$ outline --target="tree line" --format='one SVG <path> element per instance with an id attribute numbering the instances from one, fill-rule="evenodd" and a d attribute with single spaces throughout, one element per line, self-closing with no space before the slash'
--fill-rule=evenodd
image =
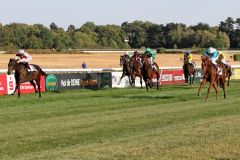
<path id="1" fill-rule="evenodd" d="M 30 25 L 19 23 L 13 23 L 5 25 L 0 24 L 0 49 L 5 49 L 3 50 L 20 48 L 27 49 L 55 49 L 59 50 L 66 49 L 99 49 L 103 48 L 105 49 L 109 48 L 113 49 L 136 48 L 148 47 L 155 48 L 172 48 L 176 49 L 187 48 L 205 48 L 211 46 L 218 48 L 240 48 L 240 18 L 235 19 L 228 17 L 225 21 L 221 21 L 218 26 L 214 26 L 212 27 L 205 23 L 199 23 L 196 25 L 188 26 L 184 24 L 180 23 L 157 24 L 146 21 L 123 22 L 121 26 L 115 25 L 96 25 L 92 22 L 87 22 L 77 29 L 74 25 L 70 25 L 66 31 L 62 28 L 58 27 L 54 22 L 50 24 L 49 28 L 41 24 Z"/>

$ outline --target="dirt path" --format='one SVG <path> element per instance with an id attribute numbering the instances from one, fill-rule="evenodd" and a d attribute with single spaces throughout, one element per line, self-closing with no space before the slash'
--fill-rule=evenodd
<path id="1" fill-rule="evenodd" d="M 88 53 L 84 54 L 80 53 L 82 54 L 32 54 L 33 59 L 31 63 L 37 64 L 46 69 L 46 68 L 50 69 L 55 68 L 61 69 L 66 68 L 64 69 L 73 68 L 81 68 L 81 65 L 84 60 L 87 64 L 87 68 L 119 68 L 119 58 L 121 54 L 122 53 Z M 182 58 L 183 54 L 158 54 L 157 57 L 156 61 L 159 65 L 161 67 L 182 66 Z M 7 69 L 7 64 L 9 60 L 9 58 L 13 58 L 15 56 L 11 54 L 0 54 L 0 69 Z M 225 59 L 229 60 L 230 64 L 236 64 L 240 65 L 240 62 L 235 62 L 230 58 L 233 54 L 227 54 Z M 194 58 L 193 58 L 197 65 L 200 65 L 201 61 L 200 60 L 200 55 L 193 55 Z"/>

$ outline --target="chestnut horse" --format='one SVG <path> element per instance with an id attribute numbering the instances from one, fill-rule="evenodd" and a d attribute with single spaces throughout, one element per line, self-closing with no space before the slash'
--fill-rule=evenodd
<path id="1" fill-rule="evenodd" d="M 131 74 L 132 83 L 135 87 L 135 78 L 137 77 L 141 78 L 140 79 L 141 89 L 142 87 L 142 78 L 143 80 L 142 71 L 142 66 L 141 62 L 142 64 L 141 60 L 136 57 L 136 55 L 133 55 L 130 59 L 129 64 L 130 62 L 130 66 Z M 141 56 L 139 55 L 138 55 L 139 57 Z"/>
<path id="2" fill-rule="evenodd" d="M 212 87 L 213 86 L 215 90 L 216 94 L 216 100 L 218 96 L 218 94 L 217 82 L 219 82 L 221 87 L 223 88 L 224 94 L 224 98 L 226 98 L 225 89 L 225 74 L 223 69 L 222 73 L 223 71 L 222 75 L 218 75 L 218 71 L 217 67 L 213 64 L 208 56 L 202 56 L 202 81 L 199 88 L 198 92 L 198 96 L 200 96 L 203 85 L 205 85 L 205 84 L 207 81 L 210 82 L 208 89 L 208 91 L 205 100 L 207 100 L 210 94 L 210 91 Z"/>
<path id="3" fill-rule="evenodd" d="M 159 88 L 159 81 L 160 77 L 159 66 L 158 67 L 157 63 L 153 62 L 153 63 L 155 67 L 153 68 L 149 62 L 148 63 L 148 58 L 144 53 L 142 56 L 142 60 L 143 64 L 142 71 L 143 78 L 145 82 L 147 91 L 148 91 L 148 85 L 151 89 L 153 87 L 153 83 L 152 80 L 154 77 L 155 74 L 157 78 L 157 91 Z"/>
<path id="4" fill-rule="evenodd" d="M 196 68 L 195 69 L 194 64 L 190 63 L 188 58 L 189 57 L 185 55 L 184 58 L 184 63 L 183 67 L 185 80 L 185 85 L 188 85 L 188 79 L 189 81 L 189 85 L 193 86 L 194 78 L 195 80 Z"/>
<path id="5" fill-rule="evenodd" d="M 15 59 L 10 59 L 8 65 L 8 69 L 7 74 L 10 75 L 14 70 L 15 72 L 14 74 L 16 82 L 16 86 L 14 91 L 13 93 L 14 95 L 16 91 L 18 88 L 18 98 L 20 98 L 20 84 L 26 82 L 30 82 L 33 86 L 35 90 L 35 93 L 39 92 L 39 99 L 41 96 L 41 92 L 40 83 L 41 77 L 42 75 L 46 75 L 46 73 L 42 71 L 42 69 L 37 65 L 31 65 L 37 70 L 29 73 L 28 70 L 24 63 L 20 62 L 19 64 Z M 36 82 L 38 88 L 38 92 L 35 83 Z"/>

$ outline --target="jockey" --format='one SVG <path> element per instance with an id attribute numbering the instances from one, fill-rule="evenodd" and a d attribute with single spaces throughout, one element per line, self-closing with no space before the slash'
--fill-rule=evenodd
<path id="1" fill-rule="evenodd" d="M 141 57 L 139 52 L 138 51 L 134 51 L 134 54 L 135 60 L 141 62 Z"/>
<path id="2" fill-rule="evenodd" d="M 219 53 L 215 48 L 211 47 L 210 47 L 205 51 L 204 55 L 207 56 L 209 56 L 213 64 L 217 66 L 217 64 L 216 60 L 218 59 Z"/>
<path id="3" fill-rule="evenodd" d="M 128 59 L 126 60 L 129 61 L 131 57 L 131 54 L 130 53 L 126 51 L 124 54 L 124 57 Z"/>
<path id="4" fill-rule="evenodd" d="M 221 59 L 220 59 L 225 66 L 228 66 L 229 65 L 227 61 L 225 59 L 225 54 L 221 51 L 219 51 L 219 57 L 221 57 Z"/>
<path id="5" fill-rule="evenodd" d="M 188 59 L 188 62 L 194 66 L 195 69 L 196 65 L 193 61 L 193 56 L 190 51 L 187 50 L 184 54 L 184 58 L 186 55 Z"/>
<path id="6" fill-rule="evenodd" d="M 142 62 L 142 58 L 139 52 L 138 51 L 134 51 L 134 55 L 133 56 L 134 60 L 139 62 L 142 68 L 143 65 Z"/>
<path id="7" fill-rule="evenodd" d="M 150 48 L 146 48 L 145 52 L 144 52 L 147 57 L 148 57 L 148 60 L 153 68 L 154 67 L 156 66 L 152 63 L 155 61 L 156 57 L 156 53 L 152 50 Z"/>
<path id="8" fill-rule="evenodd" d="M 24 63 L 28 70 L 29 71 L 34 70 L 36 69 L 32 69 L 29 64 L 28 62 L 31 60 L 32 60 L 32 56 L 29 55 L 31 54 L 29 54 L 22 49 L 20 49 L 16 54 L 15 60 L 19 63 L 21 62 Z"/>
<path id="9" fill-rule="evenodd" d="M 219 51 L 212 47 L 210 47 L 205 51 L 204 55 L 207 56 L 209 56 L 211 61 L 217 68 L 218 73 L 221 74 L 222 74 L 221 71 L 222 71 L 219 66 L 218 66 L 216 61 L 218 60 L 219 55 Z"/>

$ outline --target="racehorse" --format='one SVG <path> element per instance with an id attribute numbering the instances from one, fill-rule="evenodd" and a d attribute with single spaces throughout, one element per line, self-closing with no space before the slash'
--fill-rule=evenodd
<path id="1" fill-rule="evenodd" d="M 41 75 L 46 75 L 46 73 L 42 71 L 42 69 L 37 65 L 31 65 L 37 70 L 28 73 L 28 70 L 24 63 L 20 62 L 19 64 L 15 59 L 10 59 L 8 65 L 8 69 L 7 74 L 10 75 L 15 69 L 14 77 L 15 75 L 16 85 L 15 89 L 13 93 L 14 95 L 16 91 L 18 88 L 18 98 L 20 98 L 20 84 L 26 82 L 30 82 L 33 86 L 35 90 L 35 93 L 39 92 L 39 99 L 41 96 L 41 90 L 40 85 Z M 36 85 L 37 83 L 38 91 L 37 90 Z M 36 81 L 36 84 L 35 83 Z"/>
<path id="2" fill-rule="evenodd" d="M 133 55 L 130 59 L 129 64 L 130 62 L 130 71 L 132 82 L 132 83 L 135 87 L 135 78 L 138 76 L 140 79 L 141 89 L 142 87 L 142 78 L 143 80 L 142 71 L 142 65 L 140 61 L 136 56 L 137 55 Z"/>
<path id="3" fill-rule="evenodd" d="M 223 67 L 226 71 L 226 77 L 228 78 L 227 85 L 227 86 L 231 85 L 229 84 L 230 78 L 232 75 L 232 70 L 230 65 L 222 65 L 225 67 Z M 218 62 L 222 62 L 223 57 L 222 53 L 220 56 L 219 54 Z"/>
<path id="4" fill-rule="evenodd" d="M 157 91 L 159 88 L 159 81 L 160 77 L 159 66 L 158 67 L 157 63 L 153 62 L 153 63 L 155 67 L 153 68 L 151 64 L 148 62 L 148 58 L 144 53 L 142 56 L 143 67 L 142 72 L 143 78 L 145 82 L 147 91 L 148 91 L 148 85 L 151 89 L 153 87 L 153 83 L 152 80 L 154 77 L 155 74 L 157 78 Z"/>
<path id="5" fill-rule="evenodd" d="M 194 64 L 190 63 L 188 58 L 189 57 L 185 55 L 184 58 L 184 63 L 183 67 L 185 79 L 185 85 L 188 85 L 188 78 L 189 80 L 189 85 L 193 86 L 193 83 L 195 78 L 196 70 L 194 66 Z"/>
<path id="6" fill-rule="evenodd" d="M 121 81 L 123 77 L 128 76 L 129 82 L 132 87 L 131 75 L 130 64 L 128 61 L 127 57 L 123 55 L 121 56 L 120 57 L 120 66 L 124 67 L 123 68 L 122 75 L 118 84 L 120 84 Z"/>
<path id="7" fill-rule="evenodd" d="M 225 66 L 226 68 L 226 77 L 228 78 L 227 85 L 228 86 L 230 86 L 229 82 L 232 75 L 232 71 L 231 66 L 227 65 L 229 66 Z"/>
<path id="8" fill-rule="evenodd" d="M 209 96 L 212 86 L 214 87 L 216 94 L 216 100 L 218 96 L 218 94 L 217 82 L 221 84 L 219 85 L 222 86 L 224 94 L 224 98 L 226 98 L 225 87 L 225 73 L 222 73 L 222 75 L 218 75 L 218 71 L 217 67 L 213 64 L 208 56 L 202 56 L 202 81 L 199 88 L 198 92 L 198 96 L 200 96 L 203 85 L 205 85 L 205 84 L 207 81 L 210 82 L 208 89 L 208 91 L 205 100 L 207 100 Z"/>

